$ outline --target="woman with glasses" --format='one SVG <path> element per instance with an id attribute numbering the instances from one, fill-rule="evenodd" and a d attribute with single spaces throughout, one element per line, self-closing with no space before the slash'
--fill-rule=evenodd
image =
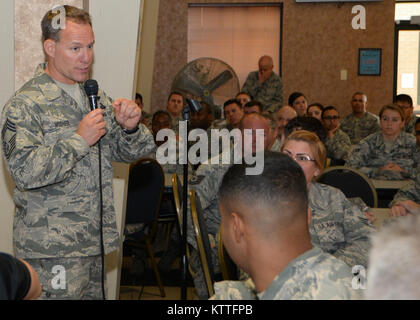
<path id="1" fill-rule="evenodd" d="M 391 104 L 383 107 L 380 112 L 380 121 L 381 131 L 373 134 L 367 137 L 360 142 L 351 153 L 345 165 L 358 169 L 369 177 L 384 180 L 393 180 L 414 179 L 416 174 L 416 168 L 420 158 L 420 154 L 416 144 L 416 137 L 403 131 L 404 125 L 404 112 L 396 105 Z"/>
<path id="2" fill-rule="evenodd" d="M 307 131 L 295 131 L 288 136 L 283 147 L 282 152 L 290 156 L 301 166 L 306 178 L 308 193 L 309 207 L 311 210 L 312 218 L 309 228 L 312 243 L 327 252 L 344 261 L 352 268 L 357 265 L 361 265 L 367 268 L 369 244 L 369 235 L 374 229 L 369 223 L 362 213 L 359 208 L 352 204 L 339 189 L 312 181 L 321 174 L 324 168 L 326 157 L 326 151 L 324 145 L 314 133 Z"/>
<path id="3" fill-rule="evenodd" d="M 350 139 L 347 134 L 340 129 L 340 118 L 338 110 L 333 106 L 328 106 L 323 109 L 322 115 L 322 122 L 325 129 L 327 133 L 327 138 L 325 144 L 327 152 L 327 157 L 332 159 L 336 161 L 345 161 L 350 153 L 352 147 Z"/>

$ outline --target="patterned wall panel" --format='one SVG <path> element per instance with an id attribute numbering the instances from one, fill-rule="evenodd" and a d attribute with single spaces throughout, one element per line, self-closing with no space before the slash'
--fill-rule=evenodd
<path id="1" fill-rule="evenodd" d="M 54 0 L 15 0 L 15 85 L 15 89 L 19 88 L 32 77 L 35 69 L 38 64 L 44 61 L 44 57 L 41 40 L 41 30 L 40 23 L 45 13 L 56 5 L 64 3 L 62 1 Z M 83 8 L 83 0 L 67 0 L 65 4 Z"/>

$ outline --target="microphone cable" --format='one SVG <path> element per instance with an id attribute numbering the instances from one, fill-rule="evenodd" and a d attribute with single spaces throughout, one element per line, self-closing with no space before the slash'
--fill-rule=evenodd
<path id="1" fill-rule="evenodd" d="M 98 147 L 98 157 L 99 179 L 100 215 L 100 240 L 101 262 L 101 284 L 102 296 L 103 300 L 106 300 L 105 285 L 105 254 L 103 234 L 103 202 L 102 179 L 102 167 L 101 144 L 101 140 L 99 140 L 97 145 Z M 84 87 L 86 93 L 88 97 L 91 109 L 91 110 L 98 109 L 98 84 L 96 80 L 90 79 L 85 82 Z"/>

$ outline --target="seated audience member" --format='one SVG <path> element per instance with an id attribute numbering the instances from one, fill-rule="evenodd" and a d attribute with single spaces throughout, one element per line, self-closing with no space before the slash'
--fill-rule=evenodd
<path id="1" fill-rule="evenodd" d="M 344 263 L 331 255 L 312 245 L 308 227 L 310 217 L 305 177 L 300 166 L 286 156 L 278 153 L 267 152 L 264 157 L 265 161 L 263 174 L 259 175 L 245 175 L 246 164 L 234 165 L 226 173 L 221 184 L 219 206 L 222 218 L 221 229 L 223 244 L 234 262 L 251 277 L 246 281 L 226 281 L 214 283 L 215 294 L 211 299 L 224 300 L 252 299 L 267 300 L 280 300 L 355 299 L 359 298 L 357 291 L 352 288 L 352 274 L 350 268 Z"/>
<path id="2" fill-rule="evenodd" d="M 29 300 L 36 299 L 42 294 L 41 286 L 37 274 L 34 270 L 26 261 L 18 259 L 6 253 L 0 253 L 0 300 Z"/>
<path id="3" fill-rule="evenodd" d="M 142 96 L 140 93 L 136 93 L 135 100 L 136 104 L 140 107 L 142 111 L 141 120 L 140 119 L 141 123 L 142 123 L 150 129 L 151 127 L 151 115 L 147 112 L 144 109 L 143 97 Z"/>
<path id="4" fill-rule="evenodd" d="M 168 98 L 167 107 L 167 112 L 170 114 L 171 118 L 171 123 L 172 129 L 174 129 L 177 133 L 179 129 L 179 121 L 182 121 L 182 111 L 184 107 L 185 102 L 184 101 L 184 97 L 181 93 L 177 92 L 173 91 L 175 92 L 171 92 Z"/>
<path id="5" fill-rule="evenodd" d="M 275 115 L 275 120 L 277 121 L 278 129 L 278 139 L 280 143 L 280 145 L 283 145 L 285 139 L 285 135 L 284 130 L 289 121 L 297 117 L 297 114 L 295 110 L 291 107 L 286 105 L 280 108 Z"/>
<path id="6" fill-rule="evenodd" d="M 377 234 L 372 237 L 372 248 L 369 255 L 369 269 L 367 275 L 366 291 L 364 289 L 365 299 L 370 300 L 420 300 L 420 270 L 418 267 L 420 264 L 420 210 L 417 209 L 414 216 L 399 219 L 383 227 Z"/>
<path id="7" fill-rule="evenodd" d="M 253 100 L 252 96 L 245 92 L 240 92 L 236 95 L 235 99 L 236 99 L 241 102 L 242 107 L 244 107 L 246 103 L 251 102 L 249 101 Z"/>
<path id="8" fill-rule="evenodd" d="M 157 141 L 157 135 L 160 130 L 165 129 L 171 129 L 171 118 L 168 112 L 160 110 L 153 114 L 152 121 L 152 132 L 156 146 L 157 148 L 161 146 L 168 141 L 167 138 L 162 141 Z M 150 154 L 145 157 L 147 157 L 155 159 L 161 164 L 162 168 L 165 173 L 172 173 L 183 174 L 183 165 L 179 164 L 178 157 L 178 148 L 179 138 L 180 137 L 176 136 L 177 139 L 176 144 L 177 159 L 176 164 L 164 163 L 161 162 L 160 159 L 156 159 L 156 150 L 155 150 Z"/>
<path id="9" fill-rule="evenodd" d="M 273 70 L 274 65 L 273 60 L 270 56 L 262 56 L 258 62 L 258 71 L 250 72 L 241 90 L 242 91 L 247 93 L 255 99 L 263 104 L 264 110 L 268 110 L 271 112 L 277 111 L 278 107 L 282 105 L 282 80 Z"/>
<path id="10" fill-rule="evenodd" d="M 254 112 L 259 113 L 261 114 L 263 111 L 263 106 L 259 101 L 254 100 L 247 102 L 243 107 L 243 109 L 245 114 Z"/>
<path id="11" fill-rule="evenodd" d="M 294 131 L 304 130 L 312 132 L 316 134 L 323 143 L 325 143 L 327 136 L 326 131 L 322 124 L 318 119 L 306 116 L 300 117 L 299 116 L 289 121 L 284 130 L 286 138 Z"/>
<path id="12" fill-rule="evenodd" d="M 374 133 L 380 131 L 379 121 L 379 117 L 367 111 L 368 102 L 367 101 L 367 95 L 361 92 L 356 92 L 353 96 L 351 102 L 352 113 L 346 116 L 341 122 L 341 130 L 345 132 L 349 137 L 351 141 L 352 145 L 358 144 L 361 140 Z"/>
<path id="13" fill-rule="evenodd" d="M 327 153 L 327 157 L 335 160 L 342 161 L 346 160 L 350 152 L 352 147 L 350 139 L 347 134 L 340 130 L 340 116 L 338 110 L 333 106 L 327 106 L 322 113 L 322 122 L 327 132 L 327 138 L 325 142 Z"/>
<path id="14" fill-rule="evenodd" d="M 419 206 L 420 202 L 420 167 L 418 167 L 415 181 L 398 190 L 390 204 L 391 210 L 390 215 L 395 217 L 398 216 L 404 216 L 409 214 L 413 211 L 409 208 L 414 208 Z"/>
<path id="15" fill-rule="evenodd" d="M 281 146 L 280 142 L 277 138 L 278 134 L 278 128 L 277 124 L 270 112 L 264 112 L 262 115 L 269 121 L 269 125 L 270 127 L 268 135 L 268 143 L 267 150 L 274 152 L 281 152 Z"/>
<path id="16" fill-rule="evenodd" d="M 318 103 L 312 103 L 314 104 L 310 104 L 307 109 L 307 115 L 311 117 L 313 117 L 321 121 L 322 121 L 322 113 L 324 109 L 324 107 L 322 104 Z"/>
<path id="17" fill-rule="evenodd" d="M 370 246 L 369 241 L 370 234 L 374 229 L 364 216 L 358 207 L 352 204 L 339 189 L 312 181 L 321 174 L 324 168 L 326 157 L 326 153 L 324 145 L 315 133 L 304 131 L 297 131 L 292 133 L 287 137 L 284 145 L 282 151 L 291 157 L 301 166 L 306 178 L 309 200 L 309 207 L 312 213 L 312 222 L 310 226 L 310 231 L 312 244 L 319 247 L 325 251 L 344 261 L 350 267 L 357 265 L 367 266 L 368 251 Z"/>
<path id="18" fill-rule="evenodd" d="M 202 108 L 198 113 L 196 112 L 191 112 L 191 116 L 190 125 L 191 129 L 202 129 L 207 131 L 211 125 L 214 119 L 214 115 L 213 110 L 211 106 L 204 102 L 200 102 Z"/>
<path id="19" fill-rule="evenodd" d="M 416 145 L 416 140 L 414 136 L 403 131 L 404 123 L 404 115 L 402 110 L 396 105 L 386 105 L 381 109 L 380 114 L 381 131 L 371 135 L 361 141 L 353 150 L 350 155 L 346 165 L 355 168 L 359 170 L 371 178 L 386 180 L 400 180 L 408 178 L 415 179 L 415 168 L 419 162 L 420 158 L 420 153 Z"/>
<path id="20" fill-rule="evenodd" d="M 219 267 L 217 253 L 217 234 L 219 229 L 221 218 L 218 206 L 219 195 L 218 191 L 223 177 L 226 172 L 233 163 L 233 149 L 231 152 L 230 163 L 222 163 L 222 155 L 218 155 L 217 159 L 212 159 L 207 163 L 201 164 L 196 171 L 194 175 L 190 180 L 189 187 L 195 190 L 197 197 L 199 197 L 203 211 L 205 217 L 210 239 L 214 240 L 214 247 L 213 262 L 216 271 Z M 189 244 L 194 248 L 191 252 L 190 262 L 191 266 L 196 272 L 196 276 L 194 279 L 194 284 L 198 295 L 200 299 L 207 299 L 208 295 L 203 273 L 201 269 L 194 232 L 192 228 L 192 224 L 191 215 L 189 215 L 188 230 L 187 235 Z M 244 141 L 244 133 L 246 129 L 252 130 L 254 139 L 256 134 L 256 130 L 261 129 L 267 134 L 269 130 L 269 124 L 267 119 L 262 115 L 255 113 L 245 114 L 240 123 L 240 128 L 242 132 L 242 141 Z M 264 149 L 266 150 L 268 146 L 268 135 L 264 135 Z M 259 151 L 253 142 L 252 148 L 253 153 Z M 190 204 L 188 200 L 188 212 L 190 212 Z"/>
<path id="21" fill-rule="evenodd" d="M 308 105 L 307 103 L 307 99 L 303 93 L 298 92 L 294 92 L 289 96 L 288 103 L 289 106 L 294 108 L 298 116 L 302 117 L 307 115 L 307 109 Z"/>
<path id="22" fill-rule="evenodd" d="M 405 127 L 404 126 L 404 131 L 408 133 L 415 134 L 415 125 L 417 118 L 414 114 L 414 110 L 412 98 L 409 95 L 405 94 L 398 94 L 394 100 L 394 104 L 398 105 L 403 111 L 404 113 L 404 119 L 405 119 L 404 123 Z"/>
<path id="23" fill-rule="evenodd" d="M 225 118 L 227 123 L 227 127 L 230 131 L 231 130 L 235 128 L 238 128 L 242 118 L 244 115 L 244 111 L 241 104 L 238 100 L 234 99 L 230 99 L 224 103 L 224 110 Z"/>

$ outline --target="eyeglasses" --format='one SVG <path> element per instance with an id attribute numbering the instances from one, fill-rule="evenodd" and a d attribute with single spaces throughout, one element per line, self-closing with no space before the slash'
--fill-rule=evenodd
<path id="1" fill-rule="evenodd" d="M 336 120 L 340 118 L 339 116 L 326 116 L 322 118 L 325 120 Z"/>
<path id="2" fill-rule="evenodd" d="M 281 153 L 283 153 L 289 156 L 294 160 L 298 162 L 307 162 L 311 161 L 315 162 L 315 160 L 310 158 L 310 156 L 304 153 L 297 153 L 294 157 L 289 151 L 285 150 Z"/>

